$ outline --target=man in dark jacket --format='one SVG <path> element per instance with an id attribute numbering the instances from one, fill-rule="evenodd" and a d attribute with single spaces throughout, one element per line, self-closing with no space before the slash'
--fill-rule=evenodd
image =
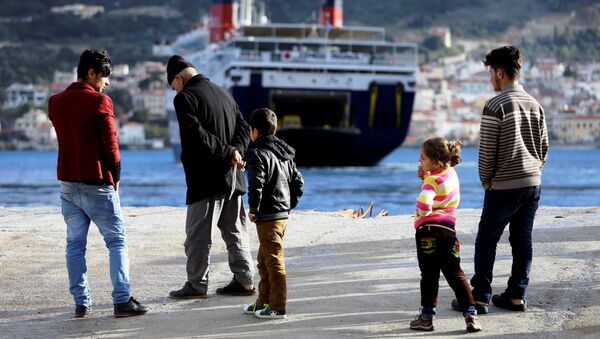
<path id="1" fill-rule="evenodd" d="M 182 150 L 181 159 L 184 169 L 187 186 L 187 207 L 185 251 L 187 258 L 187 281 L 180 290 L 171 291 L 169 296 L 174 299 L 206 298 L 209 278 L 209 253 L 212 242 L 211 234 L 214 226 L 218 227 L 227 246 L 230 268 L 234 275 L 233 279 L 227 286 L 217 289 L 217 294 L 230 295 L 254 295 L 252 262 L 246 225 L 246 216 L 241 197 L 245 192 L 245 182 L 241 170 L 246 165 L 242 158 L 249 142 L 249 128 L 230 94 L 203 75 L 198 73 L 193 65 L 182 57 L 175 55 L 169 59 L 167 67 L 167 79 L 169 84 L 177 93 L 174 99 L 174 106 L 179 124 Z"/>
<path id="2" fill-rule="evenodd" d="M 269 319 L 286 318 L 286 299 L 287 291 L 283 244 L 283 237 L 286 229 L 288 216 L 291 209 L 295 208 L 303 192 L 303 179 L 294 162 L 295 150 L 274 135 L 276 130 L 277 118 L 274 112 L 266 108 L 254 110 L 250 118 L 251 132 L 251 138 L 254 142 L 247 156 L 248 165 L 250 220 L 256 223 L 260 246 L 258 253 L 258 267 L 261 279 L 259 285 L 259 294 L 256 302 L 244 308 L 244 313 L 253 314 L 260 318 Z"/>
<path id="3" fill-rule="evenodd" d="M 124 224 L 122 218 L 118 191 L 120 175 L 120 157 L 114 123 L 113 105 L 110 97 L 101 93 L 109 84 L 108 77 L 111 71 L 110 58 L 107 51 L 87 50 L 82 53 L 77 70 L 78 81 L 70 85 L 65 91 L 50 97 L 48 106 L 49 116 L 55 128 L 58 140 L 58 157 L 57 176 L 61 183 L 61 195 L 62 211 L 67 227 L 67 237 L 66 256 L 70 287 L 76 306 L 75 317 L 81 318 L 90 316 L 92 302 L 87 280 L 87 272 L 85 256 L 87 238 L 90 222 L 93 221 L 99 229 L 109 250 L 110 264 L 110 275 L 113 287 L 114 317 L 125 317 L 145 314 L 146 310 L 130 294 L 128 250 Z"/>

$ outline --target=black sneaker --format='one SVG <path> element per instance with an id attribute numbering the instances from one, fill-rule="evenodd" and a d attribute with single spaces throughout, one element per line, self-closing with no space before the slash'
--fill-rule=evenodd
<path id="1" fill-rule="evenodd" d="M 220 295 L 241 296 L 247 296 L 254 295 L 255 293 L 255 288 L 254 288 L 250 290 L 247 289 L 234 278 L 229 284 L 216 290 L 216 294 Z"/>
<path id="2" fill-rule="evenodd" d="M 479 315 L 484 314 L 488 314 L 488 304 L 483 302 L 475 301 L 475 307 Z M 453 310 L 460 312 L 464 312 L 464 309 L 456 299 L 453 299 L 451 305 Z"/>
<path id="3" fill-rule="evenodd" d="M 258 307 L 255 301 L 254 303 L 253 303 L 249 305 L 245 305 L 243 308 L 243 313 L 248 314 L 255 314 L 257 310 L 258 311 L 262 309 L 266 306 L 268 306 L 269 305 L 265 305 L 262 307 Z"/>
<path id="4" fill-rule="evenodd" d="M 287 317 L 286 312 L 284 311 L 280 311 L 272 309 L 269 305 L 264 305 L 263 309 L 260 309 L 256 310 L 255 315 L 257 318 L 264 319 L 286 319 Z"/>
<path id="5" fill-rule="evenodd" d="M 148 311 L 141 304 L 132 297 L 130 297 L 129 301 L 125 303 L 118 303 L 114 304 L 114 317 L 117 318 L 136 316 L 145 314 Z"/>
<path id="6" fill-rule="evenodd" d="M 169 298 L 174 299 L 205 299 L 207 298 L 207 294 L 199 291 L 194 288 L 188 280 L 180 290 L 171 291 L 169 294 Z"/>
<path id="7" fill-rule="evenodd" d="M 91 307 L 83 305 L 76 305 L 74 318 L 86 318 L 90 316 L 91 314 Z"/>
<path id="8" fill-rule="evenodd" d="M 493 304 L 498 307 L 501 308 L 508 310 L 514 311 L 518 311 L 522 312 L 526 310 L 526 303 L 524 300 L 523 304 L 515 304 L 510 300 L 512 299 L 505 294 L 507 293 L 503 293 L 499 295 L 493 295 L 492 300 Z"/>

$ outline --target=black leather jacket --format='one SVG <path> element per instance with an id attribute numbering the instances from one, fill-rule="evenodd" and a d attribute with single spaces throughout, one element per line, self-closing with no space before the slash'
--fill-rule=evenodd
<path id="1" fill-rule="evenodd" d="M 261 137 L 251 144 L 247 156 L 248 182 L 248 200 L 251 213 L 257 216 L 257 221 L 287 219 L 291 209 L 295 208 L 303 192 L 303 179 L 293 160 L 296 151 L 280 139 L 273 135 Z"/>

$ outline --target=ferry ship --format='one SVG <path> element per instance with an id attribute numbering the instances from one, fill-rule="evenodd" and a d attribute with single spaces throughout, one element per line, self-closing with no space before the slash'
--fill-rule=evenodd
<path id="1" fill-rule="evenodd" d="M 257 9 L 252 0 L 212 0 L 211 17 L 206 28 L 186 35 L 198 37 L 197 50 L 177 50 L 177 46 L 157 46 L 163 49 L 163 54 L 181 54 L 193 63 L 199 72 L 231 92 L 245 118 L 256 108 L 267 107 L 274 111 L 278 118 L 277 135 L 296 149 L 296 163 L 301 166 L 372 166 L 403 143 L 408 132 L 415 95 L 415 81 L 418 64 L 417 44 L 386 41 L 385 29 L 377 27 L 352 27 L 343 25 L 342 0 L 326 0 L 320 11 L 319 22 L 314 24 L 273 24 L 265 20 L 264 9 Z M 170 128 L 171 140 L 177 160 L 181 152 L 177 120 L 171 103 L 176 92 L 171 92 L 167 99 L 167 106 L 170 113 Z"/>

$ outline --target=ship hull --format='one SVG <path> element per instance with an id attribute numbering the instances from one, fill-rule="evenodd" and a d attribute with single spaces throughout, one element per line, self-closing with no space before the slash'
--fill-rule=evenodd
<path id="1" fill-rule="evenodd" d="M 365 133 L 350 131 L 311 129 L 283 129 L 276 134 L 296 150 L 295 162 L 301 166 L 310 167 L 362 166 L 370 166 L 375 165 L 402 143 L 403 137 L 395 131 L 374 131 L 374 133 Z"/>
<path id="2" fill-rule="evenodd" d="M 296 163 L 300 166 L 373 166 L 402 144 L 409 130 L 415 92 L 405 92 L 398 98 L 397 85 L 378 85 L 377 96 L 375 99 L 370 91 L 341 91 L 348 99 L 348 116 L 344 126 L 317 125 L 288 127 L 280 126 L 276 135 L 296 149 Z M 245 119 L 248 120 L 252 111 L 257 108 L 264 107 L 272 108 L 278 115 L 278 119 L 285 119 L 284 113 L 277 109 L 273 93 L 282 90 L 277 88 L 265 88 L 259 86 L 234 86 L 229 89 L 237 103 Z M 178 140 L 177 122 L 175 114 L 171 114 L 172 137 L 172 143 L 175 159 L 179 161 L 181 150 Z M 304 89 L 295 89 L 294 93 L 301 93 L 310 99 L 324 93 L 332 92 L 306 88 Z M 304 105 L 309 114 L 320 109 L 312 105 Z M 328 114 L 328 112 L 314 112 L 314 114 Z"/>
<path id="3" fill-rule="evenodd" d="M 398 99 L 398 84 L 379 84 L 377 88 L 377 94 L 374 99 L 371 91 L 336 91 L 346 95 L 348 108 L 347 121 L 343 126 L 313 126 L 300 126 L 289 128 L 280 125 L 276 135 L 296 149 L 296 163 L 301 166 L 373 166 L 402 144 L 409 130 L 415 92 L 403 92 Z M 284 113 L 277 108 L 283 108 L 274 99 L 274 94 L 282 89 L 275 88 L 264 88 L 260 86 L 260 80 L 257 76 L 252 82 L 255 86 L 229 88 L 247 121 L 251 113 L 255 108 L 266 107 L 273 109 L 281 120 Z M 309 98 L 316 97 L 324 92 L 333 93 L 329 90 L 317 90 L 309 88 L 294 89 L 294 93 L 302 93 Z M 304 106 L 315 114 L 325 115 L 332 112 L 323 111 L 317 106 L 308 104 Z M 302 105 L 301 100 L 297 105 Z"/>

